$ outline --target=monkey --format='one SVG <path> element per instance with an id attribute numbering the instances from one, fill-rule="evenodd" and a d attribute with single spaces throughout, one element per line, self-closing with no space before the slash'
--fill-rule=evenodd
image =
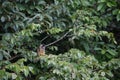
<path id="1" fill-rule="evenodd" d="M 38 57 L 39 56 L 44 56 L 45 54 L 45 47 L 42 43 L 37 50 Z"/>

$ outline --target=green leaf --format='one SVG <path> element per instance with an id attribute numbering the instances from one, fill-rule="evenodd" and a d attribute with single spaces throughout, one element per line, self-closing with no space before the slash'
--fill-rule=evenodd
<path id="1" fill-rule="evenodd" d="M 6 71 L 4 70 L 0 70 L 0 78 L 1 78 L 5 77 Z"/>
<path id="2" fill-rule="evenodd" d="M 0 60 L 3 60 L 3 56 L 1 52 L 0 55 Z"/>
<path id="3" fill-rule="evenodd" d="M 104 54 L 106 53 L 106 50 L 102 49 L 101 53 Z"/>
<path id="4" fill-rule="evenodd" d="M 3 15 L 1 18 L 1 22 L 5 22 L 5 17 Z"/>
<path id="5" fill-rule="evenodd" d="M 120 14 L 117 14 L 117 18 L 116 16 L 118 22 L 119 20 L 120 22 Z"/>
<path id="6" fill-rule="evenodd" d="M 100 0 L 100 2 L 106 2 L 106 0 Z"/>
<path id="7" fill-rule="evenodd" d="M 29 72 L 27 68 L 24 68 L 24 73 L 26 77 L 28 76 Z"/>
<path id="8" fill-rule="evenodd" d="M 12 73 L 12 79 L 16 79 L 17 77 L 18 76 L 14 73 Z"/>
<path id="9" fill-rule="evenodd" d="M 115 3 L 111 2 L 107 2 L 107 6 L 110 7 L 115 6 Z"/>
<path id="10" fill-rule="evenodd" d="M 107 52 L 111 54 L 113 56 L 114 56 L 118 53 L 116 51 L 111 49 L 112 50 L 107 50 Z"/>
<path id="11" fill-rule="evenodd" d="M 85 6 L 89 6 L 90 5 L 89 1 L 85 0 L 81 0 L 81 1 L 84 7 Z"/>
<path id="12" fill-rule="evenodd" d="M 105 76 L 105 72 L 101 72 L 101 76 Z"/>
<path id="13" fill-rule="evenodd" d="M 119 11 L 119 9 L 116 9 L 112 11 L 113 16 L 114 15 L 117 15 Z"/>
<path id="14" fill-rule="evenodd" d="M 60 32 L 61 32 L 63 31 L 59 28 L 52 28 L 48 30 L 50 31 L 49 32 L 52 34 L 56 34 Z"/>
<path id="15" fill-rule="evenodd" d="M 31 0 L 25 0 L 25 3 L 27 3 Z"/>
<path id="16" fill-rule="evenodd" d="M 103 6 L 104 8 L 104 3 L 102 3 L 98 5 L 97 9 L 98 11 L 102 10 Z"/>
<path id="17" fill-rule="evenodd" d="M 25 10 L 26 9 L 25 5 L 19 4 L 17 4 L 17 5 L 20 10 Z"/>
<path id="18" fill-rule="evenodd" d="M 90 48 L 88 43 L 84 43 L 83 41 L 83 47 L 85 48 L 86 52 L 89 52 Z"/>
<path id="19" fill-rule="evenodd" d="M 101 48 L 95 47 L 94 50 L 101 50 Z"/>

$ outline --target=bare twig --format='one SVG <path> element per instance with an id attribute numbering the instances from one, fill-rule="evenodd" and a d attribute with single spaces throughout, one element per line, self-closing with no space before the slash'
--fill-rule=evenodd
<path id="1" fill-rule="evenodd" d="M 40 41 L 41 43 L 47 38 L 49 37 L 47 36 L 45 37 Z"/>
<path id="2" fill-rule="evenodd" d="M 6 61 L 10 61 L 22 55 L 19 55 L 21 54 L 17 55 L 16 55 L 12 57 L 11 58 L 6 60 Z"/>
<path id="3" fill-rule="evenodd" d="M 52 42 L 44 46 L 47 47 L 51 45 L 56 43 L 61 40 L 65 37 L 67 36 L 67 34 L 71 31 L 66 32 L 62 37 L 61 37 L 55 41 Z"/>
<path id="4" fill-rule="evenodd" d="M 34 17 L 30 18 L 29 17 L 28 23 L 32 22 L 35 18 L 39 17 L 39 19 L 41 15 L 40 14 L 36 14 Z M 41 17 L 41 19 L 42 19 L 42 18 Z"/>

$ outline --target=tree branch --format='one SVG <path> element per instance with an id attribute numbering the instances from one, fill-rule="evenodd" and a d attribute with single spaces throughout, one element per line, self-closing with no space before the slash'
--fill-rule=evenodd
<path id="1" fill-rule="evenodd" d="M 22 55 L 20 54 L 14 56 L 9 59 L 5 60 L 6 61 L 10 61 Z"/>
<path id="2" fill-rule="evenodd" d="M 42 43 L 44 40 L 48 38 L 48 36 L 44 37 L 40 42 Z"/>
<path id="3" fill-rule="evenodd" d="M 44 46 L 45 47 L 47 47 L 51 45 L 56 43 L 61 40 L 65 37 L 67 36 L 67 34 L 71 31 L 66 32 L 62 37 L 61 37 L 55 41 L 52 42 Z"/>

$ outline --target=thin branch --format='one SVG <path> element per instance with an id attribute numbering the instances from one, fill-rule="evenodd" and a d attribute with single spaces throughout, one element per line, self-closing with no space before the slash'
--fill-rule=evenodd
<path id="1" fill-rule="evenodd" d="M 65 37 L 67 36 L 67 34 L 71 31 L 66 32 L 62 37 L 61 37 L 55 41 L 52 42 L 44 46 L 47 47 L 51 45 L 56 43 L 61 40 Z"/>
<path id="2" fill-rule="evenodd" d="M 17 55 L 16 55 L 12 57 L 10 59 L 4 60 L 6 61 L 10 61 L 22 55 L 19 55 L 21 54 Z"/>
<path id="3" fill-rule="evenodd" d="M 47 38 L 49 37 L 47 36 L 45 37 L 40 41 L 41 43 Z"/>
<path id="4" fill-rule="evenodd" d="M 30 20 L 26 21 L 29 23 L 31 22 L 36 18 L 42 16 L 40 14 L 36 14 L 34 17 L 28 19 Z"/>

